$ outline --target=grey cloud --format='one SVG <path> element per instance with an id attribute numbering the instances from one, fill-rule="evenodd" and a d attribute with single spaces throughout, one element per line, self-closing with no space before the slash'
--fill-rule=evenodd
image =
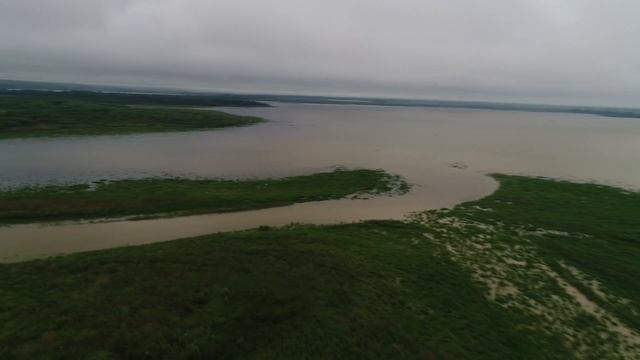
<path id="1" fill-rule="evenodd" d="M 327 0 L 323 1 L 283 0 L 266 1 L 260 0 L 1 0 L 0 5 L 0 77 L 22 79 L 177 87 L 228 91 L 358 95 L 583 104 L 640 106 L 640 22 L 636 21 L 640 3 L 634 0 L 496 0 L 486 1 L 464 0 Z"/>

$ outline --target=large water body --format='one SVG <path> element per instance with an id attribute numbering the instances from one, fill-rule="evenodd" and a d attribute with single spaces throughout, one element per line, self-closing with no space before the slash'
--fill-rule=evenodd
<path id="1" fill-rule="evenodd" d="M 334 105 L 276 104 L 271 108 L 216 108 L 237 114 L 260 116 L 270 121 L 258 125 L 210 131 L 113 136 L 4 140 L 0 141 L 0 187 L 29 183 L 71 182 L 164 175 L 197 176 L 224 178 L 277 177 L 328 171 L 337 166 L 352 168 L 381 168 L 404 177 L 414 186 L 408 195 L 364 200 L 341 200 L 307 203 L 270 209 L 243 212 L 136 221 L 18 225 L 0 228 L 0 261 L 16 261 L 58 254 L 167 240 L 216 232 L 245 229 L 265 225 L 279 226 L 294 222 L 323 224 L 371 219 L 400 219 L 414 211 L 447 207 L 486 196 L 496 189 L 497 184 L 484 174 L 495 173 L 524 174 L 603 183 L 634 189 L 640 188 L 640 119 L 609 118 L 589 115 L 456 109 Z"/>

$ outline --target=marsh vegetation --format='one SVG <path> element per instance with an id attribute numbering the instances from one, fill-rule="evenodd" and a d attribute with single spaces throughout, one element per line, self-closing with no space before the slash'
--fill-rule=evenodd
<path id="1" fill-rule="evenodd" d="M 132 94 L 110 94 L 87 92 L 58 92 L 20 91 L 22 92 L 0 92 L 0 138 L 84 135 L 106 135 L 157 132 L 200 130 L 255 124 L 263 120 L 255 117 L 239 116 L 216 111 L 189 109 L 185 107 L 226 106 L 267 106 L 260 103 L 202 97 Z"/>
<path id="2" fill-rule="evenodd" d="M 546 179 L 499 175 L 500 189 L 489 197 L 453 208 L 416 214 L 408 221 L 380 221 L 328 226 L 294 225 L 279 229 L 267 228 L 87 253 L 0 266 L 0 353 L 4 358 L 43 356 L 56 358 L 187 357 L 335 358 L 340 357 L 395 358 L 632 358 L 638 354 L 640 290 L 633 274 L 638 274 L 640 223 L 634 220 L 639 212 L 640 193 L 600 185 L 569 183 Z"/>
<path id="3" fill-rule="evenodd" d="M 90 183 L 19 187 L 0 190 L 0 224 L 27 222 L 122 217 L 127 216 L 163 216 L 229 212 L 280 206 L 303 202 L 337 199 L 352 195 L 405 193 L 409 186 L 400 178 L 380 170 L 359 169 L 355 170 L 340 170 L 303 176 L 274 179 L 236 180 L 173 178 L 153 178 L 100 181 Z"/>

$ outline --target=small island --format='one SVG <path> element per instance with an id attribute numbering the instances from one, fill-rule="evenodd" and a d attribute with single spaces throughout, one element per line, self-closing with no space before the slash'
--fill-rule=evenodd
<path id="1" fill-rule="evenodd" d="M 0 225 L 15 223 L 123 217 L 154 217 L 228 212 L 266 208 L 304 202 L 337 199 L 352 195 L 405 193 L 409 186 L 399 177 L 380 170 L 357 169 L 353 170 L 339 169 L 331 172 L 275 179 L 237 180 L 173 178 L 152 178 L 96 181 L 91 183 L 36 186 L 24 186 L 0 190 Z"/>

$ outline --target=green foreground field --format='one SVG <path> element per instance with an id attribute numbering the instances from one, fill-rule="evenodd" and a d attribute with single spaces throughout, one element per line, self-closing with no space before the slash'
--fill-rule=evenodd
<path id="1" fill-rule="evenodd" d="M 359 169 L 355 170 L 338 170 L 324 173 L 276 179 L 238 180 L 172 178 L 153 178 L 107 181 L 100 181 L 88 184 L 74 184 L 22 187 L 0 190 L 0 225 L 14 223 L 121 217 L 127 216 L 152 217 L 238 211 L 288 205 L 303 202 L 336 199 L 359 193 L 373 194 L 406 192 L 409 186 L 400 178 L 380 170 Z"/>
<path id="2" fill-rule="evenodd" d="M 293 225 L 288 227 L 218 234 L 135 247 L 120 248 L 0 266 L 0 358 L 251 358 L 294 359 L 311 358 L 506 359 L 637 358 L 640 353 L 640 221 L 640 194 L 610 187 L 513 176 L 495 175 L 502 186 L 489 197 L 448 210 L 431 211 L 413 216 L 409 222 L 378 221 L 328 226 Z"/>
<path id="3" fill-rule="evenodd" d="M 247 101 L 226 101 L 200 97 L 157 95 L 123 94 L 105 94 L 85 92 L 47 92 L 30 91 L 26 92 L 0 92 L 0 139 L 9 138 L 86 135 L 107 135 L 157 132 L 202 130 L 234 126 L 252 125 L 263 120 L 255 117 L 239 116 L 217 111 L 188 109 L 187 106 L 260 106 L 265 104 Z"/>

